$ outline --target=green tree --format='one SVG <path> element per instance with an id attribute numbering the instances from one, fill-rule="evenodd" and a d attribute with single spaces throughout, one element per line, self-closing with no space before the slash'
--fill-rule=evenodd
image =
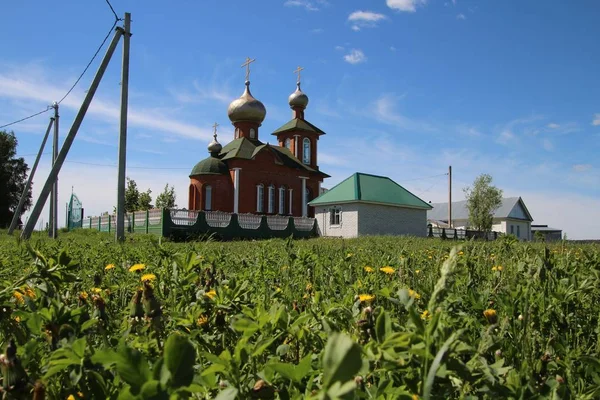
<path id="1" fill-rule="evenodd" d="M 125 192 L 125 211 L 130 212 L 142 210 L 147 210 L 152 208 L 151 190 L 149 189 L 145 192 L 140 192 L 135 181 L 127 176 L 127 184 Z"/>
<path id="2" fill-rule="evenodd" d="M 472 187 L 467 187 L 463 189 L 467 202 L 467 208 L 469 212 L 469 224 L 478 230 L 487 232 L 491 231 L 493 223 L 493 214 L 502 203 L 502 198 L 503 190 L 491 185 L 492 177 L 487 174 L 482 174 L 475 179 Z"/>
<path id="3" fill-rule="evenodd" d="M 146 192 L 142 192 L 140 193 L 138 202 L 138 206 L 137 210 L 148 210 L 153 208 L 152 202 L 151 191 L 149 188 Z"/>
<path id="4" fill-rule="evenodd" d="M 177 208 L 176 200 L 176 196 L 175 191 L 172 185 L 169 189 L 169 184 L 167 183 L 163 192 L 158 195 L 156 199 L 156 208 Z"/>
<path id="5" fill-rule="evenodd" d="M 13 132 L 0 131 L 0 228 L 5 228 L 9 226 L 13 217 L 26 183 L 28 167 L 23 158 L 16 158 L 16 151 L 18 142 Z M 30 208 L 31 204 L 31 187 L 27 194 L 26 200 L 19 216 L 19 219 L 23 212 Z"/>

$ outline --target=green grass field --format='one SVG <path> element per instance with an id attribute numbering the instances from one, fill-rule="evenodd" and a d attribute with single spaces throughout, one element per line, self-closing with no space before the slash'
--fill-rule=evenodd
<path id="1" fill-rule="evenodd" d="M 598 337 L 600 333 L 600 250 L 597 245 L 520 243 L 506 237 L 494 242 L 456 242 L 431 239 L 377 237 L 348 240 L 328 239 L 227 242 L 159 243 L 153 236 L 135 236 L 118 246 L 110 235 L 92 231 L 63 234 L 56 242 L 36 233 L 29 242 L 24 242 L 0 232 L 0 329 L 2 385 L 6 398 L 30 398 L 44 391 L 47 399 L 174 399 L 185 398 L 208 399 L 303 399 L 499 399 L 600 399 L 600 365 Z"/>

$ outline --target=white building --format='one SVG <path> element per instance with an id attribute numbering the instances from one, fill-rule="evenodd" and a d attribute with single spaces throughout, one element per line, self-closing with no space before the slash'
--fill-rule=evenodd
<path id="1" fill-rule="evenodd" d="M 389 178 L 361 173 L 356 173 L 351 176 L 309 203 L 314 208 L 320 235 L 349 238 L 367 235 L 407 235 L 424 237 L 427 233 L 426 224 L 427 217 L 426 212 L 432 207 Z"/>
<path id="2" fill-rule="evenodd" d="M 521 240 L 532 240 L 531 227 L 531 223 L 533 219 L 530 214 L 521 197 L 513 197 L 511 198 L 503 198 L 501 206 L 493 213 L 493 222 L 492 231 L 501 232 L 507 234 L 512 234 Z M 452 228 L 465 229 L 470 227 L 469 220 L 469 213 L 466 205 L 468 201 L 465 200 L 452 203 Z M 428 222 L 434 226 L 444 227 L 448 227 L 448 203 L 430 204 L 434 207 L 426 213 Z"/>

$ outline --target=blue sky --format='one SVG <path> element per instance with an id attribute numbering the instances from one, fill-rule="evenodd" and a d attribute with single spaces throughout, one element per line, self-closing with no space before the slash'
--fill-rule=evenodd
<path id="1" fill-rule="evenodd" d="M 258 59 L 251 67 L 252 93 L 265 104 L 268 113 L 260 133 L 261 140 L 275 142 L 270 133 L 292 117 L 286 99 L 295 88 L 294 68 L 303 65 L 302 87 L 311 100 L 305 117 L 328 133 L 319 142 L 320 168 L 332 176 L 323 185 L 329 188 L 356 171 L 389 176 L 428 202 L 447 200 L 446 166 L 453 165 L 453 197 L 463 199 L 462 189 L 481 173 L 489 173 L 507 196 L 522 196 L 535 222 L 563 228 L 571 238 L 599 237 L 596 221 L 600 220 L 600 163 L 597 156 L 600 145 L 600 53 L 596 42 L 600 34 L 600 5 L 595 1 L 573 1 L 353 0 L 179 1 L 175 2 L 115 0 L 111 2 L 120 17 L 126 10 L 132 13 L 128 175 L 156 195 L 167 182 L 176 186 L 179 206 L 187 206 L 188 173 L 196 162 L 206 157 L 213 122 L 219 122 L 219 141 L 231 141 L 233 129 L 226 115 L 227 105 L 243 92 L 244 71 L 240 66 L 247 56 Z M 4 5 L 0 47 L 0 126 L 40 110 L 63 95 L 77 78 L 115 19 L 104 0 L 66 0 L 49 5 L 33 2 L 11 2 Z M 73 185 L 89 215 L 112 209 L 116 201 L 116 169 L 121 51 L 119 46 L 68 157 L 60 179 L 60 205 L 65 203 Z M 20 153 L 32 164 L 50 113 L 10 127 L 18 136 Z M 99 58 L 61 107 L 61 139 L 66 134 L 99 62 Z M 35 181 L 34 196 L 48 173 L 49 156 L 43 156 Z"/>

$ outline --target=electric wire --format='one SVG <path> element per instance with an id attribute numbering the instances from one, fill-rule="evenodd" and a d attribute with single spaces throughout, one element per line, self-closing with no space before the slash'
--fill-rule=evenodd
<path id="1" fill-rule="evenodd" d="M 115 17 L 116 21 L 119 21 L 120 19 L 112 6 L 109 0 L 106 0 L 106 2 L 110 8 Z"/>
<path id="2" fill-rule="evenodd" d="M 52 108 L 51 106 L 47 106 L 47 108 L 46 109 L 36 113 L 29 116 L 10 123 L 0 126 L 0 129 L 19 123 L 27 120 L 44 113 L 48 111 Z"/>

